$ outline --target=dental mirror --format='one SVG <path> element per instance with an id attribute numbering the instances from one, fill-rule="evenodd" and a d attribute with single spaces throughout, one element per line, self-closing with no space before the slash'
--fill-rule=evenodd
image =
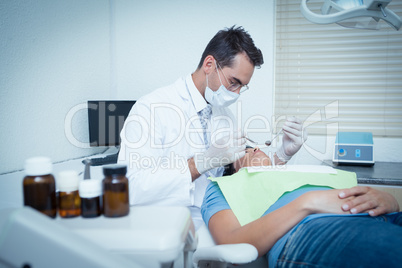
<path id="1" fill-rule="evenodd" d="M 271 145 L 273 140 L 274 140 L 281 134 L 282 130 L 282 129 L 274 136 L 275 137 L 270 140 L 267 140 L 265 143 L 266 146 L 270 146 Z"/>

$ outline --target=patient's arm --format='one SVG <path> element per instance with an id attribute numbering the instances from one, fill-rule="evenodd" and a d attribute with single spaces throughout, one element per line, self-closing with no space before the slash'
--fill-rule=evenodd
<path id="1" fill-rule="evenodd" d="M 397 212 L 400 210 L 399 205 L 395 197 L 390 194 L 389 193 L 365 186 L 358 186 L 348 189 L 343 189 L 339 194 L 339 198 L 348 198 L 350 199 L 341 206 L 344 211 L 350 211 L 352 214 L 364 212 L 368 212 L 371 216 L 375 216 L 379 215 L 393 212 Z"/>
<path id="2" fill-rule="evenodd" d="M 265 255 L 278 239 L 279 239 L 287 232 L 305 217 L 310 214 L 319 213 L 326 213 L 349 214 L 349 212 L 344 212 L 340 209 L 341 205 L 344 200 L 339 199 L 338 195 L 341 190 L 328 190 L 326 191 L 315 191 L 306 193 L 288 204 L 248 224 L 241 226 L 238 221 L 232 210 L 223 210 L 218 212 L 211 217 L 208 226 L 211 234 L 217 244 L 249 243 L 255 246 L 259 252 L 259 256 Z"/>

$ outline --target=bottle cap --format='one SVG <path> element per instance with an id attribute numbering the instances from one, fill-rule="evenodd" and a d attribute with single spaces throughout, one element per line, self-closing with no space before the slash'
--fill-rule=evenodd
<path id="1" fill-rule="evenodd" d="M 51 174 L 52 170 L 52 163 L 50 159 L 51 158 L 43 157 L 32 157 L 34 158 L 30 158 L 25 161 L 25 165 L 24 167 L 26 175 L 33 176 L 46 175 Z"/>
<path id="2" fill-rule="evenodd" d="M 118 175 L 126 175 L 127 169 L 128 168 L 124 165 L 113 164 L 111 165 L 107 165 L 103 167 L 103 173 L 105 176 Z"/>
<path id="3" fill-rule="evenodd" d="M 63 171 L 58 174 L 57 180 L 57 184 L 59 191 L 65 192 L 68 191 L 74 191 L 78 190 L 79 179 L 78 174 L 75 170 L 66 170 L 68 171 Z"/>
<path id="4" fill-rule="evenodd" d="M 86 180 L 82 180 L 79 184 L 79 193 L 80 197 L 85 198 L 91 198 L 100 196 L 102 193 L 102 181 L 100 180 L 93 179 L 90 179 Z"/>

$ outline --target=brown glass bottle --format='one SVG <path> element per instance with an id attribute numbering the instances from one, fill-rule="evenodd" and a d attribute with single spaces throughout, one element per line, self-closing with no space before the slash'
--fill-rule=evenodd
<path id="1" fill-rule="evenodd" d="M 123 216 L 128 215 L 129 211 L 129 193 L 128 180 L 125 175 L 127 170 L 126 166 L 122 165 L 108 165 L 103 167 L 103 172 L 105 176 L 103 180 L 104 197 L 103 198 L 104 217 L 119 217 Z"/>
<path id="2" fill-rule="evenodd" d="M 59 193 L 59 203 L 58 201 L 59 209 L 59 213 L 60 217 L 65 218 L 77 217 L 81 215 L 81 201 L 78 190 L 78 186 L 79 180 L 77 171 L 70 170 L 68 171 L 64 171 L 59 173 L 57 178 Z"/>
<path id="3" fill-rule="evenodd" d="M 102 191 L 102 181 L 98 180 L 91 179 L 87 179 L 80 182 L 79 187 L 79 194 L 81 198 L 81 216 L 85 218 L 91 218 L 100 216 L 102 213 L 101 201 Z"/>
<path id="4" fill-rule="evenodd" d="M 23 181 L 24 205 L 29 206 L 50 217 L 55 218 L 57 214 L 57 205 L 55 181 L 54 176 L 51 174 L 52 170 L 52 164 L 50 159 L 45 157 L 35 157 L 26 160 L 25 165 L 25 171 L 26 175 Z"/>

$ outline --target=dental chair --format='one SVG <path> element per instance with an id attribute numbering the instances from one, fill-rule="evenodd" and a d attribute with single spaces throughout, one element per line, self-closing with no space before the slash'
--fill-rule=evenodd
<path id="1" fill-rule="evenodd" d="M 253 245 L 245 243 L 239 244 L 234 244 L 216 245 L 206 225 L 204 223 L 196 232 L 198 239 L 198 245 L 193 255 L 193 263 L 194 267 L 205 268 L 243 267 L 257 268 L 258 267 L 268 267 L 268 263 L 265 256 L 258 258 L 258 254 L 257 250 Z M 225 166 L 224 176 L 233 174 L 234 170 L 232 164 Z"/>
<path id="2" fill-rule="evenodd" d="M 253 245 L 245 243 L 239 244 L 234 244 L 216 245 L 208 229 L 204 223 L 197 231 L 198 241 L 198 245 L 193 255 L 193 263 L 194 267 L 205 268 L 245 267 L 255 268 L 264 267 L 269 267 L 265 256 L 258 258 L 258 254 L 257 250 Z"/>

